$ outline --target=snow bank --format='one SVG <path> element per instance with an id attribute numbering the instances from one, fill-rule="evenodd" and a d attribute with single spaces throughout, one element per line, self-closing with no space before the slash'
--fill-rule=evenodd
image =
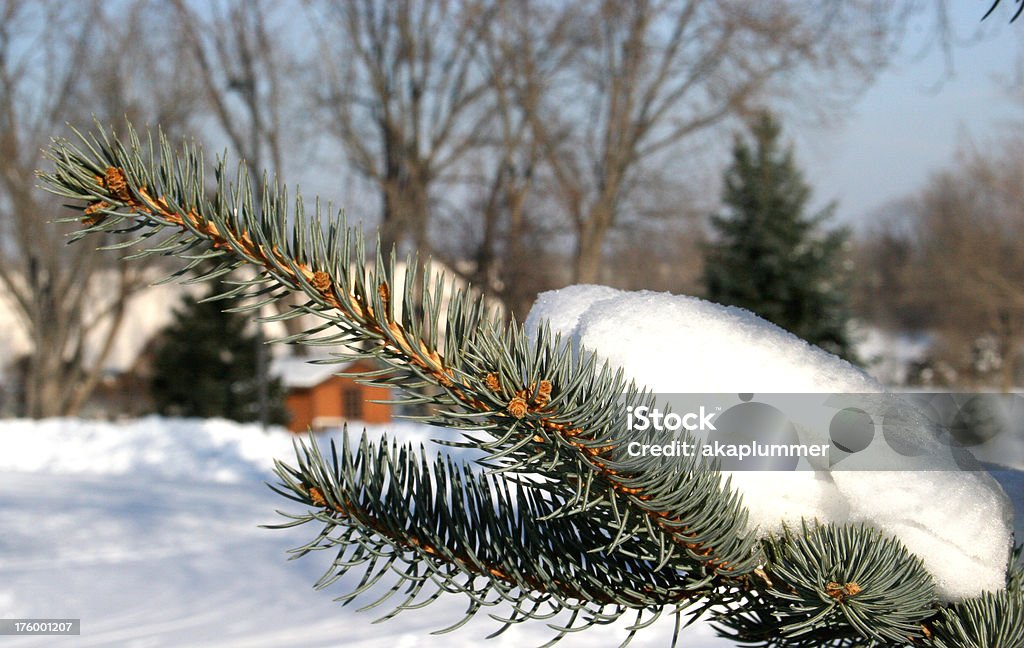
<path id="1" fill-rule="evenodd" d="M 256 424 L 242 424 L 221 419 L 176 419 L 153 416 L 119 423 L 111 423 L 70 418 L 37 421 L 21 420 L 0 420 L 0 471 L 95 475 L 124 475 L 194 482 L 240 483 L 273 479 L 272 471 L 274 459 L 292 460 L 294 435 L 280 427 L 271 427 L 265 432 Z M 388 437 L 424 444 L 438 435 L 439 430 L 406 421 L 396 421 L 388 424 L 365 426 L 369 436 L 374 439 L 387 431 Z M 341 434 L 339 430 L 319 436 L 322 441 Z M 364 426 L 356 422 L 352 424 L 352 433 L 361 433 Z"/>
<path id="2" fill-rule="evenodd" d="M 884 387 L 860 370 L 743 309 L 722 306 L 691 297 L 649 292 L 625 292 L 601 286 L 575 286 L 542 294 L 527 317 L 527 330 L 534 334 L 545 322 L 578 352 L 582 348 L 594 351 L 632 378 L 657 393 L 884 393 Z M 1001 487 L 985 472 L 961 472 L 950 454 L 935 452 L 914 459 L 898 457 L 877 434 L 875 442 L 855 458 L 866 461 L 885 453 L 898 459 L 901 471 L 837 470 L 818 469 L 793 472 L 733 472 L 733 482 L 750 511 L 750 525 L 760 532 L 777 532 L 784 523 L 798 523 L 802 518 L 841 523 L 865 521 L 900 539 L 909 550 L 921 558 L 935 579 L 940 596 L 953 600 L 1003 588 L 1012 536 L 1012 507 Z M 925 423 L 911 433 L 924 437 L 934 433 Z"/>
<path id="3" fill-rule="evenodd" d="M 271 531 L 259 526 L 284 522 L 275 509 L 296 513 L 303 508 L 270 491 L 262 482 L 271 481 L 272 458 L 292 459 L 291 434 L 277 427 L 264 434 L 259 427 L 220 420 L 148 418 L 120 423 L 68 419 L 36 421 L 0 420 L 0 618 L 82 618 L 82 636 L 66 642 L 78 646 L 190 647 L 357 648 L 474 648 L 500 625 L 483 612 L 456 633 L 435 636 L 428 634 L 463 618 L 466 597 L 448 594 L 423 609 L 406 611 L 384 624 L 371 623 L 392 608 L 386 605 L 362 613 L 332 599 L 361 585 L 358 569 L 323 593 L 311 588 L 334 558 L 333 552 L 317 552 L 299 561 L 288 561 L 288 550 L 309 542 L 316 530 L 309 526 Z M 486 644 L 490 648 L 537 646 L 551 639 L 555 632 L 543 623 L 519 624 Z M 612 625 L 570 635 L 558 644 L 567 648 L 621 643 L 634 619 L 629 616 Z M 419 444 L 443 431 L 401 420 L 366 430 Z M 735 643 L 717 638 L 709 623 L 684 629 L 679 643 L 690 648 L 730 648 Z M 668 618 L 641 632 L 641 642 L 668 646 L 675 626 Z M 3 648 L 47 648 L 65 643 L 46 636 L 3 637 Z M 367 592 L 362 605 L 384 594 L 391 581 Z M 490 610 L 503 617 L 513 612 L 506 606 Z M 565 614 L 551 622 L 567 621 Z"/>

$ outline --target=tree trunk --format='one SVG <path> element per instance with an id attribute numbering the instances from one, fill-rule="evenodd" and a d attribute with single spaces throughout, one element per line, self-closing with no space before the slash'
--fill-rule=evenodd
<path id="1" fill-rule="evenodd" d="M 996 309 L 994 325 L 996 332 L 997 351 L 1001 360 L 999 371 L 999 381 L 1001 393 L 1010 393 L 1014 389 L 1017 349 L 1016 340 L 1018 336 L 1014 314 L 1009 306 L 1002 305 Z"/>
<path id="2" fill-rule="evenodd" d="M 578 239 L 575 263 L 575 282 L 581 284 L 592 284 L 601 282 L 601 270 L 603 259 L 603 244 L 614 214 L 611 207 L 602 205 L 591 209 L 587 218 L 581 221 L 578 230 Z"/>

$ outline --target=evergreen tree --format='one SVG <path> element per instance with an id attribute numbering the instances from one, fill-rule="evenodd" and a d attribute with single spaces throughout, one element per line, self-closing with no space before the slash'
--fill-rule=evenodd
<path id="1" fill-rule="evenodd" d="M 260 420 L 260 407 L 257 380 L 257 336 L 246 331 L 247 318 L 241 313 L 225 311 L 234 304 L 229 301 L 186 300 L 174 313 L 174 321 L 160 333 L 150 388 L 158 412 L 165 415 L 208 418 L 221 417 L 243 422 Z M 269 380 L 268 397 L 268 423 L 285 423 L 288 416 L 283 406 L 283 389 L 278 379 Z"/>
<path id="2" fill-rule="evenodd" d="M 853 353 L 847 331 L 848 321 L 846 286 L 842 262 L 847 233 L 843 228 L 823 232 L 821 224 L 831 216 L 833 205 L 813 216 L 806 213 L 811 191 L 795 163 L 792 148 L 782 149 L 779 140 L 781 128 L 771 114 L 764 112 L 751 128 L 751 141 L 736 135 L 732 163 L 725 173 L 723 194 L 724 212 L 710 217 L 715 236 L 707 248 L 704 282 L 707 298 L 715 302 L 745 308 L 836 355 L 852 359 Z"/>

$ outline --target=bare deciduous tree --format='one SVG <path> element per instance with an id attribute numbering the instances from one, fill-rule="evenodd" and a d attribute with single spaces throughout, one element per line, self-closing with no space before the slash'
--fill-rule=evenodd
<path id="1" fill-rule="evenodd" d="M 261 0 L 220 3 L 189 3 L 184 0 L 173 0 L 180 36 L 189 45 L 187 55 L 197 70 L 205 105 L 220 130 L 226 137 L 235 155 L 252 169 L 257 209 L 262 211 L 262 200 L 266 179 L 262 174 L 267 171 L 278 176 L 284 173 L 287 131 L 284 124 L 290 120 L 294 123 L 294 106 L 286 106 L 287 78 L 295 73 L 292 58 L 294 51 L 284 46 L 284 24 L 274 24 L 274 4 Z M 268 390 L 269 364 L 261 328 L 257 328 L 257 384 L 261 423 L 266 425 L 269 419 Z M 284 324 L 290 334 L 301 332 L 302 324 L 296 319 L 285 319 Z M 292 308 L 291 300 L 283 300 L 273 304 L 279 313 Z M 298 347 L 297 355 L 306 351 Z"/>
<path id="2" fill-rule="evenodd" d="M 119 123 L 126 118 L 142 122 L 155 119 L 172 132 L 185 120 L 190 98 L 157 57 L 150 56 L 152 41 L 144 45 L 128 34 L 141 32 L 141 17 L 160 9 L 141 2 L 122 6 L 116 16 L 104 12 L 101 3 L 91 3 L 70 14 L 63 3 L 7 0 L 0 7 L 0 271 L 0 283 L 27 334 L 31 350 L 20 364 L 20 413 L 34 417 L 76 414 L 96 386 L 122 324 L 129 298 L 142 284 L 140 269 L 97 253 L 88 246 L 69 251 L 65 246 L 67 229 L 55 222 L 67 215 L 58 202 L 35 188 L 34 171 L 42 165 L 39 152 L 51 136 L 64 130 L 65 122 L 88 123 L 90 112 L 102 121 Z M 161 84 L 146 85 L 146 80 L 165 78 Z"/>
<path id="3" fill-rule="evenodd" d="M 989 340 L 992 344 L 993 362 L 985 369 L 998 375 L 998 386 L 1004 391 L 1011 390 L 1021 369 L 1024 350 L 1024 188 L 1019 180 L 1024 174 L 1024 140 L 1004 141 L 1000 151 L 983 154 L 977 151 L 965 152 L 959 166 L 934 177 L 918 198 L 915 225 L 919 256 L 916 266 L 918 296 L 930 306 L 935 325 L 960 354 L 964 364 L 971 364 L 971 350 Z"/>
<path id="4" fill-rule="evenodd" d="M 286 118 L 284 75 L 290 72 L 289 51 L 281 45 L 283 40 L 275 30 L 281 27 L 268 24 L 272 6 L 265 1 L 190 4 L 183 0 L 173 0 L 180 34 L 188 45 L 186 55 L 196 70 L 206 107 L 238 156 L 255 171 L 256 197 L 261 197 L 263 177 L 259 173 L 265 169 L 278 175 L 283 172 L 286 134 L 282 125 Z M 198 6 L 205 7 L 203 12 L 198 11 Z"/>
<path id="5" fill-rule="evenodd" d="M 327 116 L 326 129 L 341 143 L 352 166 L 379 189 L 382 203 L 380 235 L 386 248 L 406 240 L 421 252 L 429 251 L 429 219 L 436 181 L 456 166 L 476 144 L 479 132 L 490 117 L 482 103 L 491 86 L 476 64 L 486 20 L 480 14 L 491 10 L 482 2 L 463 0 L 375 2 L 371 0 L 313 2 L 314 23 L 320 26 L 321 72 L 318 95 Z"/>
<path id="6" fill-rule="evenodd" d="M 537 292 L 556 283 L 551 267 L 562 262 L 557 253 L 545 248 L 544 239 L 549 232 L 543 220 L 550 211 L 539 206 L 537 180 L 543 163 L 541 146 L 531 122 L 548 85 L 569 61 L 569 50 L 557 46 L 564 42 L 574 16 L 572 6 L 552 7 L 524 0 L 520 2 L 497 2 L 491 11 L 479 13 L 483 37 L 479 63 L 491 89 L 485 101 L 490 119 L 478 133 L 475 159 L 468 164 L 465 173 L 470 185 L 478 190 L 477 198 L 473 201 L 467 229 L 478 232 L 474 240 L 462 243 L 474 267 L 468 278 L 500 298 L 513 316 L 524 318 Z"/>
<path id="7" fill-rule="evenodd" d="M 852 295 L 852 309 L 858 318 L 884 330 L 894 332 L 927 330 L 932 325 L 932 313 L 918 293 L 919 271 L 914 267 L 918 260 L 917 230 L 915 223 L 916 204 L 913 198 L 908 197 L 888 203 L 873 214 L 874 221 L 855 241 L 852 256 L 856 271 Z"/>

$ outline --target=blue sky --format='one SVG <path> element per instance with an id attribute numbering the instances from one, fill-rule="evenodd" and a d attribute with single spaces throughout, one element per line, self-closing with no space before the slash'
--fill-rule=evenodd
<path id="1" fill-rule="evenodd" d="M 926 25 L 913 25 L 902 51 L 893 64 L 854 105 L 851 112 L 841 123 L 828 128 L 792 125 L 789 135 L 795 142 L 798 161 L 814 188 L 816 204 L 838 200 L 837 220 L 857 226 L 871 220 L 872 213 L 886 203 L 919 189 L 932 173 L 953 163 L 958 146 L 969 140 L 983 145 L 1011 129 L 1010 121 L 1018 120 L 1017 129 L 1024 123 L 1024 101 L 1015 101 L 1005 87 L 1017 74 L 1024 42 L 1024 17 L 1011 25 L 1007 23 L 1013 3 L 1008 0 L 983 25 L 990 33 L 981 42 L 954 47 L 951 71 L 941 50 L 933 46 L 924 57 L 913 56 L 920 49 L 914 35 L 926 32 Z M 988 1 L 953 3 L 951 21 L 964 34 L 969 33 L 989 5 Z"/>

